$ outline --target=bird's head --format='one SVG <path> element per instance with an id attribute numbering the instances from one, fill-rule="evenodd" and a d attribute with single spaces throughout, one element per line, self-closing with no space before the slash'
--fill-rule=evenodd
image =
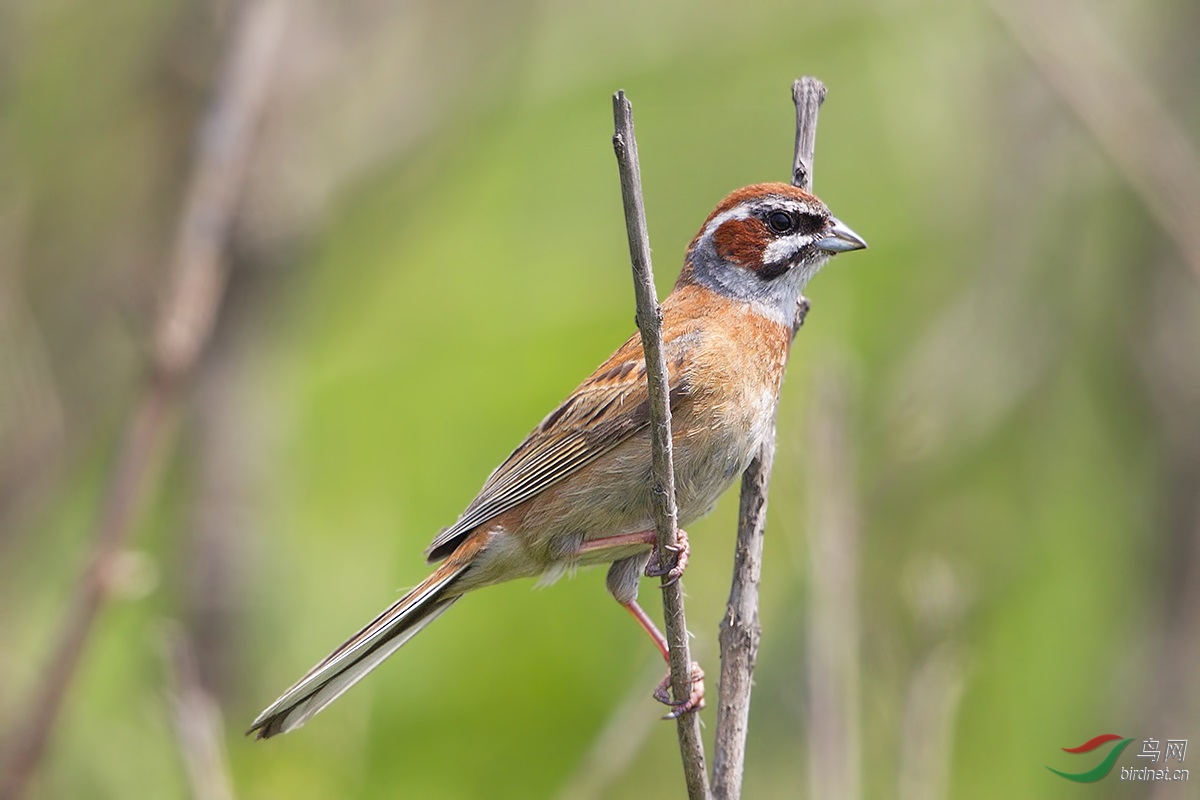
<path id="1" fill-rule="evenodd" d="M 730 298 L 751 303 L 761 312 L 790 325 L 798 298 L 806 283 L 833 254 L 866 248 L 865 241 L 831 214 L 826 206 L 811 193 L 784 183 L 766 183 L 748 186 L 731 193 L 714 209 L 689 247 L 685 268 L 680 277 L 680 284 L 694 283 L 708 287 Z"/>

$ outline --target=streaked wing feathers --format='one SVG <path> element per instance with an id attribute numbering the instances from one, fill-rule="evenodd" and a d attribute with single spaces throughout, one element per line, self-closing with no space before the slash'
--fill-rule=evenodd
<path id="1" fill-rule="evenodd" d="M 641 340 L 636 334 L 622 346 L 541 423 L 491 475 L 477 496 L 468 506 L 455 524 L 438 535 L 427 550 L 429 561 L 436 561 L 450 554 L 467 534 L 480 525 L 509 510 L 569 476 L 610 450 L 649 423 L 649 407 Z M 685 360 L 682 356 L 692 337 L 682 336 L 666 344 L 666 352 L 669 369 L 670 400 L 673 411 L 688 392 L 681 367 Z"/>

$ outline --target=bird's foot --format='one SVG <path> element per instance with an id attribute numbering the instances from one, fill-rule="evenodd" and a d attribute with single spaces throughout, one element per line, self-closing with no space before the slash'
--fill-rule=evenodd
<path id="1" fill-rule="evenodd" d="M 702 709 L 704 705 L 704 673 L 700 666 L 697 662 L 692 662 L 689 680 L 690 692 L 687 698 L 681 701 L 673 700 L 670 693 L 672 676 L 670 670 L 654 691 L 653 695 L 655 699 L 664 704 L 670 706 L 672 710 L 663 719 L 676 719 L 685 714 Z"/>
<path id="2" fill-rule="evenodd" d="M 661 552 L 656 548 L 645 568 L 644 574 L 649 577 L 659 577 L 666 576 L 667 580 L 663 582 L 662 586 L 668 586 L 677 582 L 685 571 L 690 554 L 690 547 L 687 533 L 682 529 L 677 529 L 676 544 L 663 548 L 671 554 L 665 557 L 671 562 L 667 563 L 660 559 Z"/>

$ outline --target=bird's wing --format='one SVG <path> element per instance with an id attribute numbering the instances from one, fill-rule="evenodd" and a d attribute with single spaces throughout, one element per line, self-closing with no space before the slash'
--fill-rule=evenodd
<path id="1" fill-rule="evenodd" d="M 476 498 L 469 504 L 455 524 L 437 536 L 425 553 L 431 562 L 448 556 L 472 530 L 568 477 L 649 425 L 649 401 L 645 374 L 646 368 L 640 336 L 631 337 L 557 408 L 544 420 L 489 477 Z M 696 334 L 688 332 L 665 343 L 671 409 L 674 413 L 689 396 L 684 367 L 686 350 L 695 342 Z"/>

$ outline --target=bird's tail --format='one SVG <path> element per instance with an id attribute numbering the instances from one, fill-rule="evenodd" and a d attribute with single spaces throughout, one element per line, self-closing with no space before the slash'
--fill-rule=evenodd
<path id="1" fill-rule="evenodd" d="M 332 702 L 457 601 L 462 595 L 447 591 L 470 565 L 452 560 L 442 565 L 423 582 L 387 609 L 318 664 L 257 717 L 247 732 L 262 740 L 298 728 Z"/>

